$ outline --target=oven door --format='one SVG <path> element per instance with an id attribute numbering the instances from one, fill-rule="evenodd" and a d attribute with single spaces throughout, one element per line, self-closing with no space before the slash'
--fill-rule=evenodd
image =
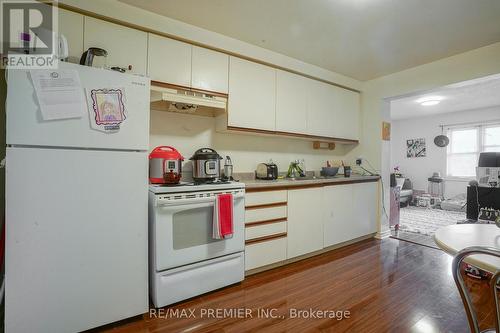
<path id="1" fill-rule="evenodd" d="M 156 272 L 230 254 L 244 250 L 244 189 L 231 190 L 212 192 L 201 192 L 173 195 L 156 195 L 154 200 L 153 217 L 151 221 L 152 234 L 154 262 Z M 234 202 L 233 211 L 233 237 L 226 239 L 212 239 L 214 201 L 217 193 L 233 193 Z"/>

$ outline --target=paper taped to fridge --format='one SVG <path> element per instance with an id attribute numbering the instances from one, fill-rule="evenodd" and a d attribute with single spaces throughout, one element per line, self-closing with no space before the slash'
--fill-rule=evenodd
<path id="1" fill-rule="evenodd" d="M 78 72 L 75 70 L 30 70 L 31 77 L 43 120 L 52 120 L 78 118 L 83 116 L 86 104 Z"/>

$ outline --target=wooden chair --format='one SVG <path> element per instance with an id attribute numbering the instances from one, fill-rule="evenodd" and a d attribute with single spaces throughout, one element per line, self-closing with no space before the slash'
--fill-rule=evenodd
<path id="1" fill-rule="evenodd" d="M 498 271 L 493 276 L 490 282 L 490 289 L 495 302 L 495 329 L 491 328 L 486 330 L 480 331 L 476 313 L 473 308 L 473 303 L 467 290 L 460 270 L 461 264 L 466 258 L 472 255 L 482 254 L 500 258 L 500 249 L 488 247 L 481 247 L 478 246 L 474 247 L 468 247 L 459 252 L 453 259 L 452 270 L 453 277 L 457 286 L 465 308 L 471 330 L 471 332 L 478 333 L 500 332 L 500 311 L 496 288 L 500 275 L 500 271 Z"/>

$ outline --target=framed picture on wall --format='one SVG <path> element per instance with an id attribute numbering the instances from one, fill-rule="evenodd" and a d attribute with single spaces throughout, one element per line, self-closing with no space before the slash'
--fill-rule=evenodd
<path id="1" fill-rule="evenodd" d="M 386 141 L 390 141 L 391 135 L 391 124 L 388 122 L 382 122 L 382 139 Z"/>
<path id="2" fill-rule="evenodd" d="M 418 138 L 416 139 L 410 139 L 406 140 L 407 144 L 407 158 L 421 157 L 425 157 L 426 155 L 426 146 L 425 139 L 423 138 Z"/>

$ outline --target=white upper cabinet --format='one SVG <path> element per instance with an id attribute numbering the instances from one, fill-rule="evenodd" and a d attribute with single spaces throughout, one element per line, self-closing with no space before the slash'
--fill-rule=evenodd
<path id="1" fill-rule="evenodd" d="M 226 93 L 228 92 L 228 81 L 229 59 L 229 55 L 196 46 L 192 46 L 192 74 L 191 78 L 192 88 L 215 92 Z"/>
<path id="2" fill-rule="evenodd" d="M 147 34 L 144 32 L 101 20 L 89 17 L 85 17 L 84 34 L 84 51 L 91 47 L 98 47 L 106 50 L 108 54 L 107 59 L 107 67 L 120 67 L 126 69 L 127 72 L 146 75 L 147 53 Z"/>
<path id="3" fill-rule="evenodd" d="M 190 44 L 152 34 L 149 34 L 148 61 L 148 74 L 153 80 L 175 85 L 215 92 L 228 93 L 228 78 L 229 56 L 225 54 L 195 46 Z"/>
<path id="4" fill-rule="evenodd" d="M 84 36 L 84 16 L 80 14 L 66 10 L 62 9 L 58 9 L 58 13 L 59 17 L 58 25 L 59 33 L 65 36 L 68 42 L 69 56 L 67 61 L 74 63 L 79 63 L 83 50 L 84 44 L 83 40 Z"/>
<path id="5" fill-rule="evenodd" d="M 319 250 L 323 248 L 323 188 L 308 188 L 310 189 L 288 190 L 288 220 L 287 243 L 287 257 L 291 258 Z"/>
<path id="6" fill-rule="evenodd" d="M 273 68 L 234 57 L 230 57 L 229 84 L 228 119 L 228 126 L 275 131 L 276 101 L 276 70 Z"/>
<path id="7" fill-rule="evenodd" d="M 337 137 L 342 138 L 355 140 L 359 140 L 359 132 L 360 94 L 356 92 L 336 87 L 336 100 L 335 107 L 338 119 L 342 121 L 337 123 L 342 126 L 336 126 Z"/>
<path id="8" fill-rule="evenodd" d="M 317 81 L 309 80 L 309 87 L 307 125 L 308 134 L 333 138 L 356 140 L 359 138 L 359 114 L 360 110 L 359 93 Z"/>
<path id="9" fill-rule="evenodd" d="M 307 130 L 308 134 L 312 135 L 328 137 L 335 137 L 335 130 L 334 126 L 337 121 L 335 111 L 333 106 L 335 98 L 333 86 L 314 80 L 310 80 L 308 83 L 309 89 L 307 117 Z"/>
<path id="10" fill-rule="evenodd" d="M 152 80 L 188 87 L 191 87 L 191 66 L 192 48 L 190 44 L 167 38 L 155 35 L 150 33 L 149 36 L 148 59 L 148 74 Z"/>
<path id="11" fill-rule="evenodd" d="M 309 79 L 302 76 L 290 73 L 282 70 L 277 70 L 276 87 L 276 131 L 304 134 L 307 134 L 307 123 L 308 95 Z"/>

